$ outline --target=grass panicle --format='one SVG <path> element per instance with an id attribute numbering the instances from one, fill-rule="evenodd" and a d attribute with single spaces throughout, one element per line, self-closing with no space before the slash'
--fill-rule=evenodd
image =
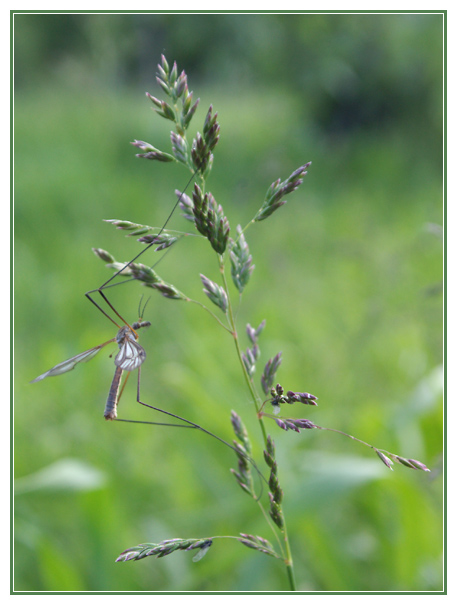
<path id="1" fill-rule="evenodd" d="M 201 281 L 204 287 L 204 292 L 213 303 L 221 309 L 224 314 L 227 312 L 228 302 L 228 298 L 224 288 L 220 286 L 202 274 L 200 274 Z"/>
<path id="2" fill-rule="evenodd" d="M 278 467 L 275 458 L 275 447 L 272 439 L 269 435 L 267 438 L 266 448 L 264 451 L 264 459 L 267 465 L 270 469 L 270 474 L 268 482 L 270 491 L 269 491 L 268 495 L 270 502 L 270 507 L 269 514 L 274 523 L 282 530 L 284 529 L 285 521 L 281 506 L 281 503 L 283 499 L 283 492 L 279 484 Z"/>
<path id="3" fill-rule="evenodd" d="M 138 237 L 137 241 L 144 244 L 152 244 L 156 245 L 155 251 L 157 252 L 170 247 L 177 242 L 180 238 L 160 229 L 124 220 L 114 219 L 104 219 L 104 222 L 108 222 L 120 230 L 129 232 L 125 235 L 128 237 Z M 156 231 L 159 233 L 152 233 Z M 143 236 L 138 238 L 139 235 Z"/>
<path id="4" fill-rule="evenodd" d="M 156 148 L 152 145 L 144 141 L 134 140 L 131 144 L 136 147 L 143 151 L 143 153 L 136 154 L 136 157 L 163 162 L 173 162 L 175 158 L 171 155 Z"/>
<path id="5" fill-rule="evenodd" d="M 423 463 L 414 459 L 408 459 L 376 447 L 340 430 L 326 427 L 320 426 L 308 419 L 280 418 L 262 411 L 258 414 L 263 418 L 268 418 L 273 419 L 280 429 L 287 431 L 291 430 L 298 433 L 303 429 L 317 429 L 337 433 L 349 438 L 373 450 L 385 465 L 391 470 L 393 470 L 393 462 L 414 470 L 419 470 L 430 473 L 430 469 Z"/>
<path id="6" fill-rule="evenodd" d="M 222 206 L 217 204 L 213 195 L 209 192 L 204 194 L 202 190 L 195 182 L 192 197 L 192 211 L 196 228 L 203 236 L 207 238 L 214 250 L 219 254 L 224 254 L 227 245 L 230 229 L 228 221 L 224 214 Z"/>
<path id="7" fill-rule="evenodd" d="M 212 104 L 207 113 L 204 123 L 203 132 L 203 136 L 198 132 L 192 143 L 191 155 L 193 167 L 195 171 L 199 171 L 206 181 L 212 168 L 214 158 L 212 152 L 219 140 L 220 136 L 220 126 L 217 120 L 217 113 L 213 114 Z"/>
<path id="8" fill-rule="evenodd" d="M 193 201 L 188 195 L 181 191 L 176 189 L 175 194 L 179 202 L 179 205 L 182 211 L 182 216 L 187 220 L 195 224 L 195 217 L 193 207 Z"/>
<path id="9" fill-rule="evenodd" d="M 94 253 L 104 262 L 110 261 L 106 265 L 108 268 L 113 269 L 115 274 L 122 276 L 129 276 L 134 279 L 141 282 L 144 286 L 152 288 L 161 293 L 165 298 L 188 301 L 189 299 L 173 285 L 166 282 L 155 272 L 153 268 L 141 263 L 128 263 L 116 261 L 114 257 L 106 251 L 98 248 L 93 248 Z"/>
<path id="10" fill-rule="evenodd" d="M 178 241 L 179 241 L 179 238 L 170 234 L 161 232 L 161 235 L 156 235 L 152 234 L 144 236 L 138 239 L 139 243 L 149 244 L 153 244 L 157 246 L 155 249 L 156 252 L 163 250 L 170 247 Z"/>
<path id="11" fill-rule="evenodd" d="M 267 396 L 269 394 L 275 378 L 277 370 L 281 364 L 282 360 L 282 352 L 278 352 L 275 357 L 268 360 L 264 368 L 261 378 L 261 383 L 263 391 Z M 275 395 L 271 394 L 276 397 L 276 392 L 275 391 Z"/>
<path id="12" fill-rule="evenodd" d="M 242 359 L 247 373 L 250 379 L 252 378 L 255 372 L 256 368 L 256 362 L 260 356 L 260 347 L 256 344 L 251 347 L 247 349 L 245 353 L 242 354 Z"/>
<path id="13" fill-rule="evenodd" d="M 240 225 L 238 225 L 237 228 L 238 237 L 235 241 L 231 240 L 230 250 L 231 272 L 232 280 L 235 286 L 241 294 L 246 286 L 255 267 L 252 263 L 252 257 L 249 252 L 249 248 Z"/>
<path id="14" fill-rule="evenodd" d="M 306 169 L 312 164 L 309 162 L 296 170 L 283 182 L 279 179 L 272 183 L 266 194 L 264 202 L 254 218 L 255 221 L 260 221 L 264 220 L 270 216 L 280 207 L 287 203 L 283 198 L 297 189 L 303 182 L 303 178 L 307 173 Z"/>
<path id="15" fill-rule="evenodd" d="M 285 398 L 284 398 L 286 403 L 291 404 L 298 402 L 309 405 L 317 406 L 317 397 L 309 393 L 305 392 L 298 392 L 288 391 Z"/>
<path id="16" fill-rule="evenodd" d="M 239 539 L 242 544 L 249 548 L 251 548 L 268 555 L 277 558 L 281 558 L 276 552 L 273 547 L 269 541 L 259 536 L 255 536 L 251 534 L 246 534 L 242 533 Z"/>
<path id="17" fill-rule="evenodd" d="M 263 320 L 259 326 L 255 329 L 248 323 L 246 326 L 246 332 L 249 339 L 252 344 L 257 344 L 258 342 L 259 337 L 264 329 L 266 324 L 266 320 Z"/>
<path id="18" fill-rule="evenodd" d="M 241 354 L 241 357 L 248 376 L 252 378 L 256 369 L 256 363 L 260 356 L 261 352 L 257 342 L 265 326 L 266 322 L 265 319 L 258 327 L 257 329 L 252 328 L 251 324 L 247 324 L 246 331 L 248 338 L 252 345 L 251 347 L 247 348 L 246 352 Z"/>
<path id="19" fill-rule="evenodd" d="M 103 249 L 99 248 L 92 248 L 92 250 L 96 256 L 109 265 L 111 265 L 116 262 L 115 259 L 110 253 Z"/>
<path id="20" fill-rule="evenodd" d="M 169 555 L 176 551 L 181 550 L 189 551 L 199 549 L 204 552 L 198 559 L 194 557 L 194 561 L 200 560 L 212 544 L 212 538 L 196 539 L 182 539 L 178 538 L 174 539 L 165 540 L 159 543 L 146 543 L 133 547 L 127 549 L 120 554 L 114 562 L 136 561 L 151 556 L 156 556 L 159 558 Z"/>
<path id="21" fill-rule="evenodd" d="M 249 461 L 252 455 L 252 450 L 251 445 L 246 428 L 242 422 L 240 417 L 236 412 L 232 410 L 231 415 L 231 421 L 234 432 L 239 441 L 234 440 L 233 444 L 234 444 L 236 450 L 238 462 L 238 471 L 230 469 L 243 491 L 255 498 L 254 486 L 252 474 Z"/>
<path id="22" fill-rule="evenodd" d="M 390 470 L 395 462 L 411 469 L 429 471 L 424 464 L 416 460 L 401 457 L 375 447 L 339 430 L 322 427 L 307 419 L 278 416 L 282 405 L 299 403 L 317 407 L 317 397 L 306 391 L 285 390 L 279 382 L 273 387 L 282 359 L 281 351 L 266 362 L 260 379 L 261 389 L 267 398 L 263 402 L 252 379 L 261 354 L 258 341 L 266 325 L 265 319 L 256 329 L 249 322 L 245 328 L 249 344 L 244 353 L 240 344 L 236 322 L 239 310 L 234 308 L 226 271 L 229 260 L 232 281 L 239 301 L 253 273 L 254 266 L 245 234 L 247 228 L 256 223 L 261 223 L 287 202 L 286 196 L 296 191 L 302 184 L 311 161 L 294 170 L 286 180 L 278 179 L 271 184 L 257 213 L 244 229 L 238 224 L 235 236 L 231 238 L 229 221 L 223 208 L 205 187 L 214 159 L 213 153 L 220 138 L 220 125 L 211 105 L 203 122 L 202 135 L 198 131 L 190 145 L 186 135 L 186 130 L 198 106 L 198 99 L 193 103 L 193 93 L 189 91 L 185 72 L 179 73 L 175 62 L 171 68 L 163 55 L 157 73 L 157 81 L 167 98 L 166 102 L 147 93 L 155 112 L 176 125 L 171 134 L 171 155 L 159 150 L 149 143 L 135 139 L 132 144 L 142 152 L 139 156 L 164 162 L 174 161 L 187 167 L 195 180 L 191 194 L 176 189 L 175 193 L 184 219 L 193 223 L 198 233 L 209 241 L 219 267 L 221 278 L 220 285 L 200 273 L 204 293 L 225 315 L 225 323 L 202 303 L 190 300 L 176 288 L 162 279 L 152 268 L 136 262 L 137 256 L 126 266 L 117 262 L 109 252 L 98 248 L 93 251 L 110 268 L 157 290 L 167 298 L 196 302 L 207 311 L 233 339 L 238 359 L 264 444 L 263 454 L 265 463 L 270 470 L 267 480 L 260 471 L 253 457 L 251 443 L 245 426 L 236 412 L 232 411 L 231 422 L 236 438 L 233 442 L 238 464 L 237 469 L 230 469 L 241 489 L 252 497 L 263 513 L 278 543 L 280 556 L 266 539 L 247 533 L 235 538 L 247 547 L 280 559 L 285 564 L 291 590 L 295 590 L 295 583 L 292 553 L 282 504 L 284 495 L 280 483 L 274 440 L 266 433 L 265 422 L 273 419 L 278 429 L 299 433 L 303 430 L 314 429 L 330 431 L 344 435 L 372 449 Z M 146 543 L 126 550 L 118 557 L 117 561 L 138 560 L 152 555 L 162 557 L 178 550 L 199 550 L 194 560 L 201 558 L 212 544 L 214 538 L 166 540 L 157 544 Z M 170 217 L 159 232 L 149 226 L 122 220 L 109 220 L 112 225 L 132 236 L 141 236 L 138 241 L 144 244 L 156 244 L 158 251 L 170 247 L 179 239 L 163 230 Z M 257 471 L 263 487 L 263 480 L 268 484 L 268 514 L 254 489 L 251 466 Z M 264 406 L 271 403 L 274 414 L 265 413 Z M 220 437 L 201 429 L 222 441 Z"/>
<path id="23" fill-rule="evenodd" d="M 298 433 L 300 432 L 300 429 L 306 429 L 319 428 L 309 420 L 305 419 L 280 418 L 275 418 L 276 424 L 282 429 L 286 431 L 290 429 Z"/>

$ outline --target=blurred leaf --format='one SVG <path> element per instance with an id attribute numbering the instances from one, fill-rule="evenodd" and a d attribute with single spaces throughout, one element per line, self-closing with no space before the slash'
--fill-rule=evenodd
<path id="1" fill-rule="evenodd" d="M 415 411 L 417 415 L 423 415 L 427 413 L 436 405 L 437 401 L 443 394 L 443 366 L 439 365 L 432 369 L 418 384 L 411 397 L 408 407 L 410 412 Z"/>
<path id="2" fill-rule="evenodd" d="M 381 464 L 373 451 L 373 458 L 343 455 L 309 450 L 302 453 L 302 460 L 296 467 L 296 473 L 299 478 L 293 486 L 288 486 L 287 490 L 291 490 L 295 502 L 300 502 L 300 492 L 306 494 L 301 503 L 302 511 L 328 505 L 337 500 L 345 493 L 376 480 L 389 478 L 391 473 Z"/>
<path id="3" fill-rule="evenodd" d="M 61 592 L 69 591 L 76 592 L 83 591 L 85 585 L 84 578 L 78 568 L 73 565 L 71 560 L 66 555 L 64 549 L 56 549 L 55 545 L 47 540 L 43 540 L 40 545 L 39 552 L 39 566 L 42 573 L 44 582 L 50 591 L 55 590 Z"/>
<path id="4" fill-rule="evenodd" d="M 64 459 L 50 465 L 32 474 L 15 480 L 15 495 L 20 495 L 39 490 L 48 490 L 55 491 L 59 490 L 78 491 L 89 491 L 102 488 L 106 482 L 105 474 L 101 471 L 83 461 L 76 459 Z"/>

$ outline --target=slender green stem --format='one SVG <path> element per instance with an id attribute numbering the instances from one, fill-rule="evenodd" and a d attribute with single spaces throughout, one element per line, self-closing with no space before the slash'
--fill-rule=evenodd
<path id="1" fill-rule="evenodd" d="M 216 535 L 218 536 L 213 536 L 206 538 L 201 538 L 204 539 L 213 539 L 211 540 L 218 539 L 234 539 L 238 541 L 240 540 L 240 536 L 222 535 Z M 284 556 L 280 542 L 279 544 L 281 548 L 281 557 L 279 557 L 275 552 L 275 556 L 279 559 L 285 561 Z"/>
<path id="2" fill-rule="evenodd" d="M 251 395 L 256 411 L 264 442 L 266 448 L 267 440 L 267 434 L 264 423 L 259 413 L 263 403 L 257 393 L 251 377 L 249 375 L 243 360 L 242 353 L 236 328 L 236 322 L 235 318 L 227 281 L 223 256 L 219 255 L 219 265 L 224 287 L 228 300 L 228 306 L 226 316 L 229 324 L 229 328 L 209 309 L 203 304 L 192 299 L 185 299 L 198 305 L 210 314 L 224 329 L 232 334 L 237 354 L 245 380 Z M 286 556 L 284 558 L 284 550 L 275 527 L 261 503 L 257 501 L 262 513 L 273 532 L 277 541 L 286 566 L 291 592 L 296 590 L 293 564 L 286 524 L 285 523 L 282 532 L 284 540 L 285 552 Z M 254 222 L 253 218 L 240 233 L 244 233 Z M 200 179 L 204 185 L 204 179 Z"/>
<path id="3" fill-rule="evenodd" d="M 282 556 L 285 562 L 287 556 L 284 552 L 283 546 L 279 535 L 278 534 L 277 528 L 273 522 L 260 501 L 256 501 L 265 519 L 271 530 L 274 535 L 279 547 Z"/>
<path id="4" fill-rule="evenodd" d="M 283 514 L 284 523 L 283 530 L 284 541 L 286 550 L 286 556 L 285 563 L 289 580 L 291 591 L 295 591 L 296 587 L 294 569 L 292 556 L 285 518 L 284 513 Z"/>
<path id="5" fill-rule="evenodd" d="M 255 219 L 251 219 L 241 231 L 239 234 L 237 239 L 243 234 L 244 234 L 251 225 L 255 223 Z"/>
<path id="6" fill-rule="evenodd" d="M 264 441 L 266 448 L 267 440 L 267 435 L 264 423 L 259 413 L 262 403 L 256 391 L 252 380 L 248 373 L 243 360 L 236 327 L 225 271 L 223 256 L 219 257 L 220 270 L 225 290 L 227 294 L 228 301 L 227 316 L 232 332 L 237 353 L 245 379 L 252 397 L 256 410 Z M 284 525 L 282 529 L 286 554 L 284 560 L 288 576 L 291 591 L 295 591 L 296 587 L 292 555 L 284 515 L 283 513 Z M 258 502 L 263 514 L 268 521 L 280 546 L 281 552 L 284 553 L 280 540 L 274 527 L 260 502 Z"/>
<path id="7" fill-rule="evenodd" d="M 336 429 L 331 428 L 323 427 L 316 425 L 316 427 L 315 428 L 326 431 L 338 433 L 351 439 L 361 444 L 370 448 L 371 449 L 376 450 L 380 449 L 372 445 L 343 431 Z M 385 452 L 388 454 L 391 453 L 386 450 L 379 450 Z"/>
<path id="8" fill-rule="evenodd" d="M 219 255 L 220 270 L 226 294 L 227 292 L 228 303 L 227 316 L 231 328 L 237 354 L 244 376 L 258 415 L 261 403 L 260 399 L 256 391 L 251 378 L 248 373 L 242 358 L 242 353 L 238 337 L 234 315 L 225 272 L 223 257 Z M 261 418 L 258 417 L 265 445 L 266 447 L 267 436 L 264 424 Z"/>
<path id="9" fill-rule="evenodd" d="M 169 234 L 177 234 L 183 237 L 195 237 L 203 239 L 205 239 L 201 234 L 197 233 L 192 233 L 185 231 L 178 230 L 172 229 L 165 229 L 162 233 Z M 155 230 L 159 231 L 161 229 L 158 227 L 152 226 L 148 226 L 151 230 Z"/>
<path id="10" fill-rule="evenodd" d="M 343 431 L 336 429 L 331 428 L 323 427 L 316 425 L 316 428 L 321 430 L 338 433 L 351 439 L 373 450 L 382 452 L 388 455 L 393 456 L 397 456 L 387 450 L 376 447 L 370 444 Z"/>
<path id="11" fill-rule="evenodd" d="M 296 591 L 296 587 L 294 571 L 293 565 L 291 559 L 289 564 L 289 562 L 286 563 L 286 568 L 288 575 L 291 591 Z"/>
<path id="12" fill-rule="evenodd" d="M 188 298 L 186 298 L 185 301 L 191 303 L 193 303 L 199 306 L 209 313 L 221 326 L 223 328 L 232 335 L 232 330 L 223 323 L 211 310 L 202 303 L 198 301 Z"/>

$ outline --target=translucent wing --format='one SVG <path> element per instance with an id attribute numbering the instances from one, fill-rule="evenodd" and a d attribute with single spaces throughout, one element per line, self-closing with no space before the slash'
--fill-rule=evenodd
<path id="1" fill-rule="evenodd" d="M 30 382 L 33 383 L 40 381 L 49 376 L 53 376 L 62 374 L 72 370 L 79 363 L 88 361 L 94 357 L 104 346 L 114 341 L 116 339 L 112 339 L 100 345 L 95 347 L 77 355 L 65 361 L 58 364 Z"/>
<path id="2" fill-rule="evenodd" d="M 146 351 L 134 340 L 126 337 L 114 361 L 115 365 L 126 371 L 132 371 L 138 368 L 144 361 L 146 357 Z"/>

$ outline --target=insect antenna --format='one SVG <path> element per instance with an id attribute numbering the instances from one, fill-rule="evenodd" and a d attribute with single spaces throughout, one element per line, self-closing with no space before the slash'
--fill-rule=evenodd
<path id="1" fill-rule="evenodd" d="M 144 295 L 142 295 L 140 299 L 138 311 L 138 314 L 139 320 L 142 320 L 144 317 L 145 310 L 148 303 L 151 298 L 152 297 L 148 297 L 143 307 L 143 309 L 141 312 L 141 304 L 144 297 Z"/>

